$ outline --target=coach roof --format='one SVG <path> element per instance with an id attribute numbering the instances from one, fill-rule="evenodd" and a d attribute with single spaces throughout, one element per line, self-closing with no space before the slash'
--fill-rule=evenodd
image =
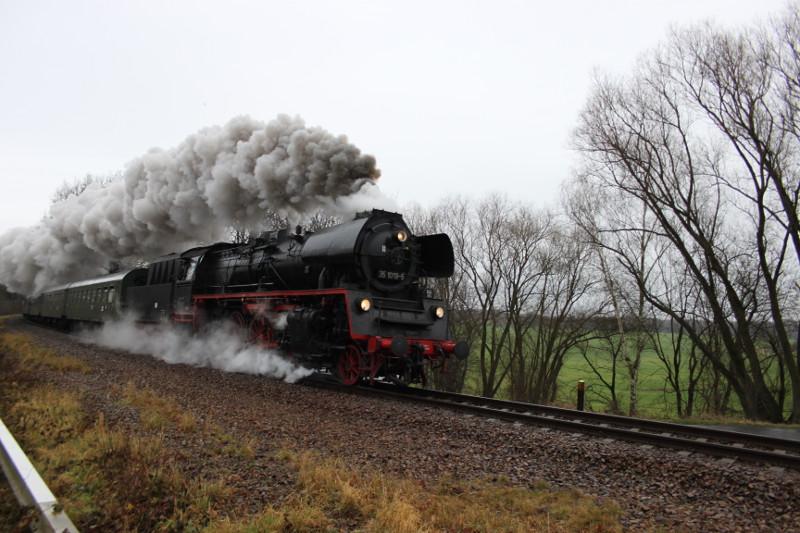
<path id="1" fill-rule="evenodd" d="M 114 273 L 85 280 L 65 284 L 43 291 L 46 293 L 69 289 L 73 289 L 100 284 L 112 283 L 124 280 L 128 274 L 144 269 L 135 268 L 133 269 L 127 270 Z"/>

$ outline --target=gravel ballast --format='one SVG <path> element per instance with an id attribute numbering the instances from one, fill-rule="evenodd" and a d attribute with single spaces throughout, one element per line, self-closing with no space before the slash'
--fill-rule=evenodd
<path id="1" fill-rule="evenodd" d="M 47 373 L 44 378 L 81 393 L 92 410 L 102 413 L 109 424 L 136 425 L 135 410 L 120 405 L 118 388 L 129 382 L 171 399 L 205 423 L 211 423 L 240 439 L 254 439 L 258 446 L 253 459 L 210 457 L 202 449 L 208 444 L 202 435 L 190 436 L 167 432 L 165 441 L 185 463 L 184 468 L 198 476 L 211 478 L 221 472 L 244 493 L 245 504 L 255 510 L 267 504 L 279 504 L 291 489 L 295 476 L 285 464 L 275 459 L 273 451 L 283 447 L 341 457 L 347 464 L 430 481 L 441 477 L 507 479 L 512 483 L 531 487 L 542 480 L 557 488 L 574 488 L 597 497 L 614 499 L 623 510 L 623 525 L 634 531 L 649 527 L 683 531 L 800 531 L 800 472 L 682 453 L 676 451 L 491 420 L 397 401 L 344 394 L 252 375 L 226 373 L 211 369 L 168 364 L 153 358 L 86 344 L 75 337 L 14 318 L 5 322 L 7 330 L 23 331 L 57 352 L 80 358 L 93 367 L 91 373 Z"/>

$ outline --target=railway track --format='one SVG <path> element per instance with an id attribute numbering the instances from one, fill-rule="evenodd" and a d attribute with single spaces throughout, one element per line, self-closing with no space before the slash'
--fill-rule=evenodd
<path id="1" fill-rule="evenodd" d="M 368 386 L 347 387 L 333 381 L 328 376 L 316 376 L 303 382 L 311 386 L 341 391 L 347 393 L 381 397 L 400 401 L 411 402 L 468 413 L 473 415 L 572 432 L 680 450 L 686 452 L 780 466 L 800 470 L 800 442 L 761 435 L 628 417 L 560 408 L 556 407 L 416 388 L 400 388 L 380 381 Z"/>

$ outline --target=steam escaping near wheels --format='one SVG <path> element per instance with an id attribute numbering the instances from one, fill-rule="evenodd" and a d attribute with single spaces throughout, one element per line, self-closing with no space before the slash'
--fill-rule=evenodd
<path id="1" fill-rule="evenodd" d="M 203 242 L 219 241 L 227 227 L 236 224 L 254 228 L 263 223 L 266 208 L 293 219 L 319 211 L 334 215 L 346 215 L 374 207 L 394 207 L 375 186 L 380 174 L 374 157 L 364 154 L 343 135 L 334 135 L 319 127 L 307 127 L 301 118 L 282 115 L 267 124 L 245 117 L 236 117 L 225 125 L 206 128 L 192 135 L 171 150 L 154 149 L 129 163 L 121 178 L 104 186 L 90 186 L 82 193 L 52 205 L 48 214 L 38 226 L 11 230 L 0 236 L 0 282 L 13 291 L 28 295 L 36 294 L 51 286 L 103 273 L 109 261 L 156 256 Z"/>
<path id="2" fill-rule="evenodd" d="M 130 317 L 123 320 L 105 323 L 102 327 L 81 333 L 81 339 L 86 342 L 114 349 L 124 350 L 136 354 L 149 355 L 171 364 L 186 364 L 194 366 L 209 367 L 229 372 L 235 372 L 267 376 L 293 383 L 312 374 L 313 371 L 282 358 L 277 350 L 266 349 L 257 344 L 247 342 L 238 331 L 222 322 L 214 323 L 200 333 L 192 335 L 188 330 L 181 330 L 169 324 L 142 325 Z"/>

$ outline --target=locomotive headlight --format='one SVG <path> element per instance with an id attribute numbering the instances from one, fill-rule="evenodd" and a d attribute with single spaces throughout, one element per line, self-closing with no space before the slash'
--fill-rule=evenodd
<path id="1" fill-rule="evenodd" d="M 395 238 L 396 236 L 397 241 L 401 242 L 401 243 L 406 241 L 408 237 L 408 233 L 403 230 L 401 230 L 396 233 Z"/>
<path id="2" fill-rule="evenodd" d="M 364 298 L 359 301 L 359 308 L 362 312 L 366 312 L 370 310 L 372 306 L 372 302 L 368 298 Z"/>
<path id="3" fill-rule="evenodd" d="M 442 306 L 438 306 L 433 309 L 433 313 L 436 318 L 439 319 L 443 318 L 445 315 L 445 310 Z"/>

